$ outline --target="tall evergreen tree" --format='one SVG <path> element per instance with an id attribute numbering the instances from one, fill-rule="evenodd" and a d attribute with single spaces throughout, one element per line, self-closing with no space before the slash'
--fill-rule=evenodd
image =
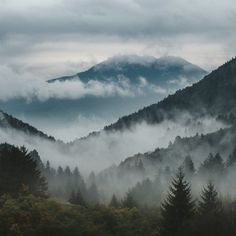
<path id="1" fill-rule="evenodd" d="M 227 167 L 231 167 L 234 166 L 235 162 L 236 164 L 236 147 L 235 147 L 232 152 L 229 156 L 226 163 Z"/>
<path id="2" fill-rule="evenodd" d="M 93 184 L 89 187 L 87 192 L 88 196 L 89 203 L 94 204 L 98 202 L 99 200 L 99 194 L 97 186 L 95 183 L 91 183 Z"/>
<path id="3" fill-rule="evenodd" d="M 190 155 L 187 155 L 185 158 L 185 159 L 182 166 L 183 166 L 183 170 L 185 174 L 189 177 L 190 177 L 194 174 L 195 170 L 194 164 Z"/>
<path id="4" fill-rule="evenodd" d="M 69 202 L 73 204 L 80 205 L 85 207 L 89 206 L 88 205 L 85 200 L 82 194 L 78 188 L 77 192 L 76 192 L 73 190 L 70 197 Z"/>
<path id="5" fill-rule="evenodd" d="M 120 207 L 120 204 L 116 196 L 115 195 L 114 193 L 109 204 L 110 208 L 111 207 L 117 208 Z"/>
<path id="6" fill-rule="evenodd" d="M 123 201 L 122 202 L 122 206 L 125 208 L 133 208 L 138 206 L 138 205 L 134 198 L 133 197 L 131 192 L 129 191 L 126 195 Z"/>
<path id="7" fill-rule="evenodd" d="M 224 223 L 225 219 L 223 217 L 223 209 L 218 197 L 218 194 L 213 183 L 209 181 L 208 185 L 203 189 L 201 196 L 201 199 L 199 203 L 198 211 L 198 215 L 197 219 L 195 223 L 195 235 L 209 236 L 210 235 L 216 236 L 220 236 L 224 235 Z"/>
<path id="8" fill-rule="evenodd" d="M 166 199 L 162 204 L 161 210 L 162 216 L 162 220 L 159 233 L 160 236 L 180 236 L 187 235 L 187 224 L 189 219 L 193 216 L 194 212 L 194 204 L 192 200 L 190 184 L 184 179 L 185 177 L 183 172 L 181 168 L 180 168 L 177 173 L 175 178 L 172 180 L 172 184 L 169 191 L 168 195 Z"/>
<path id="9" fill-rule="evenodd" d="M 204 187 L 201 195 L 201 199 L 199 202 L 199 209 L 198 209 L 200 214 L 206 214 L 215 212 L 215 213 L 219 212 L 221 208 L 219 199 L 218 198 L 218 194 L 213 183 L 210 181 L 205 189 L 205 187 Z"/>

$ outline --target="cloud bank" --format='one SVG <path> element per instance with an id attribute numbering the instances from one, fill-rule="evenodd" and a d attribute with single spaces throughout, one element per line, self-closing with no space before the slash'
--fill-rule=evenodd
<path id="1" fill-rule="evenodd" d="M 118 53 L 135 53 L 159 56 L 166 54 L 181 56 L 199 65 L 212 68 L 235 55 L 235 40 L 236 4 L 234 0 L 217 1 L 209 0 L 190 1 L 186 0 L 174 0 L 170 1 L 162 0 L 62 0 L 50 0 L 46 1 L 28 0 L 21 3 L 16 0 L 6 0 L 0 2 L 0 63 L 6 62 L 12 65 L 27 64 L 45 66 L 71 62 L 76 63 L 84 61 L 99 61 Z"/>
<path id="2" fill-rule="evenodd" d="M 88 82 L 83 82 L 77 78 L 73 80 L 61 82 L 48 83 L 39 78 L 38 76 L 33 73 L 27 72 L 17 72 L 8 66 L 0 66 L 0 101 L 5 101 L 16 98 L 25 98 L 29 102 L 33 99 L 37 99 L 40 101 L 45 101 L 53 98 L 58 99 L 79 99 L 87 96 L 104 97 L 114 96 L 133 97 L 140 95 L 144 95 L 148 92 L 150 92 L 162 95 L 166 95 L 175 90 L 172 88 L 163 88 L 153 84 L 148 83 L 145 78 L 139 78 L 138 85 L 133 86 L 129 80 L 124 77 L 117 79 L 118 78 L 111 79 L 107 82 L 103 82 L 95 80 L 91 80 Z M 176 87 L 178 88 L 183 85 L 182 80 L 180 80 Z M 187 81 L 184 79 L 184 84 L 187 85 Z"/>
<path id="3" fill-rule="evenodd" d="M 179 122 L 165 121 L 157 125 L 149 125 L 145 123 L 138 124 L 130 130 L 119 132 L 110 132 L 112 133 L 101 132 L 99 136 L 92 136 L 88 139 L 78 140 L 69 144 L 64 144 L 60 142 L 53 143 L 34 137 L 23 134 L 11 129 L 7 130 L 0 129 L 0 143 L 7 142 L 17 145 L 26 145 L 30 150 L 37 149 L 43 161 L 49 160 L 55 166 L 62 165 L 79 166 L 82 171 L 87 173 L 91 171 L 100 171 L 108 167 L 113 164 L 118 164 L 126 158 L 135 154 L 151 151 L 157 148 L 167 147 L 170 141 L 173 142 L 176 136 L 188 137 L 194 135 L 198 132 L 203 134 L 215 131 L 223 127 L 221 123 L 214 120 L 215 119 L 204 118 L 200 120 L 194 120 L 187 126 L 185 122 L 192 118 L 187 114 L 181 114 L 178 121 Z"/>

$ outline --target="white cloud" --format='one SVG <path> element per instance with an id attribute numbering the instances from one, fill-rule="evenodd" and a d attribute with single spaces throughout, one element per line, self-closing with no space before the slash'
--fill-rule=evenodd
<path id="1" fill-rule="evenodd" d="M 83 140 L 79 140 L 67 145 L 59 143 L 54 144 L 50 142 L 22 134 L 12 130 L 7 130 L 0 129 L 0 143 L 7 142 L 17 145 L 25 145 L 30 149 L 36 148 L 44 161 L 49 160 L 54 166 L 63 165 L 79 166 L 80 169 L 87 172 L 92 170 L 99 171 L 108 167 L 114 163 L 118 164 L 127 157 L 138 153 L 142 153 L 156 149 L 158 147 L 162 148 L 167 147 L 170 141 L 174 141 L 175 137 L 178 136 L 186 137 L 194 135 L 197 133 L 207 133 L 215 131 L 223 127 L 223 125 L 213 119 L 204 118 L 200 120 L 194 120 L 186 126 L 186 121 L 192 118 L 187 114 L 181 114 L 178 120 L 180 122 L 165 121 L 160 124 L 154 125 L 149 125 L 145 123 L 141 123 L 136 125 L 130 130 L 107 133 L 103 132 L 98 136 L 91 136 L 90 138 Z M 76 122 L 74 126 L 76 130 Z"/>
<path id="2" fill-rule="evenodd" d="M 217 1 L 211 0 L 200 1 L 178 0 L 167 1 L 161 0 L 154 1 L 132 0 L 62 0 L 58 1 L 54 0 L 46 1 L 27 0 L 22 3 L 16 0 L 0 1 L 0 62 L 33 64 L 48 63 L 59 63 L 68 61 L 77 62 L 96 60 L 100 61 L 109 56 L 119 53 L 131 53 L 148 54 L 156 56 L 160 56 L 166 53 L 181 56 L 201 66 L 210 67 L 218 65 L 233 56 L 235 51 L 235 31 L 236 5 L 234 0 Z"/>
<path id="3" fill-rule="evenodd" d="M 87 96 L 104 97 L 116 96 L 131 97 L 146 95 L 152 93 L 159 95 L 165 96 L 173 92 L 177 89 L 184 87 L 188 82 L 183 78 L 179 81 L 173 81 L 174 85 L 169 88 L 161 87 L 148 82 L 145 78 L 139 78 L 138 83 L 133 85 L 128 78 L 121 76 L 115 79 L 111 78 L 107 81 L 103 82 L 96 80 L 91 80 L 88 82 L 83 82 L 77 78 L 73 80 L 69 80 L 62 82 L 57 81 L 53 83 L 47 83 L 34 73 L 27 71 L 15 71 L 8 66 L 0 65 L 0 101 L 5 101 L 16 98 L 25 98 L 29 102 L 33 99 L 37 99 L 41 101 L 45 101 L 52 98 L 59 99 L 79 99 Z"/>
<path id="4" fill-rule="evenodd" d="M 29 101 L 34 98 L 44 101 L 51 98 L 66 99 L 78 99 L 87 96 L 96 96 L 100 97 L 113 96 L 133 96 L 129 83 L 122 80 L 116 83 L 111 81 L 109 82 L 100 82 L 95 80 L 91 80 L 87 83 L 83 83 L 82 81 L 78 79 L 69 81 L 61 82 L 48 83 L 43 81 L 33 74 L 28 72 L 24 73 L 17 73 L 7 66 L 0 66 L 0 100 L 8 100 L 14 98 L 24 98 Z"/>

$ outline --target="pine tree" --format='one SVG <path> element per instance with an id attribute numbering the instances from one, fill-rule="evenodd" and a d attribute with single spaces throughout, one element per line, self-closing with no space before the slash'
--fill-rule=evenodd
<path id="1" fill-rule="evenodd" d="M 185 177 L 183 172 L 181 168 L 180 168 L 175 177 L 172 181 L 172 185 L 170 188 L 169 193 L 166 199 L 162 204 L 161 210 L 162 216 L 162 220 L 159 232 L 161 236 L 184 236 L 187 229 L 186 225 L 189 219 L 193 216 L 194 212 L 194 204 L 192 200 L 191 193 L 191 189 L 189 183 L 185 181 Z"/>
<path id="2" fill-rule="evenodd" d="M 122 202 L 122 206 L 125 208 L 134 208 L 138 206 L 138 205 L 134 198 L 133 197 L 131 192 L 128 192 L 125 197 L 123 201 Z"/>
<path id="3" fill-rule="evenodd" d="M 215 213 L 219 212 L 221 208 L 219 199 L 218 198 L 218 194 L 213 183 L 210 181 L 205 189 L 204 187 L 201 196 L 201 201 L 199 201 L 199 208 L 198 210 L 201 215 L 211 213 Z"/>
<path id="4" fill-rule="evenodd" d="M 235 147 L 231 154 L 229 156 L 226 164 L 227 166 L 228 167 L 232 167 L 236 162 L 236 147 Z"/>
<path id="5" fill-rule="evenodd" d="M 116 208 L 120 207 L 120 203 L 119 202 L 115 195 L 116 194 L 113 194 L 112 198 L 109 204 L 110 207 L 112 207 Z"/>
<path id="6" fill-rule="evenodd" d="M 99 194 L 97 186 L 95 183 L 91 183 L 93 184 L 88 188 L 87 194 L 88 194 L 89 203 L 94 204 L 98 202 L 99 200 Z"/>
<path id="7" fill-rule="evenodd" d="M 213 183 L 211 182 L 210 181 L 205 189 L 204 187 L 201 195 L 201 199 L 199 203 L 197 220 L 195 224 L 196 229 L 195 230 L 196 235 L 208 236 L 210 235 L 219 236 L 224 235 L 224 222 L 223 209 L 219 200 L 218 195 L 218 194 Z"/>
<path id="8" fill-rule="evenodd" d="M 184 161 L 183 164 L 183 170 L 186 175 L 190 177 L 194 174 L 195 170 L 194 164 L 190 155 L 189 155 L 187 156 L 186 156 Z"/>
<path id="9" fill-rule="evenodd" d="M 76 193 L 75 192 L 74 190 L 72 191 L 71 196 L 69 200 L 70 203 L 83 206 L 85 207 L 89 206 L 88 205 L 84 199 L 82 194 L 81 193 L 79 189 L 78 189 Z"/>
<path id="10" fill-rule="evenodd" d="M 219 153 L 218 153 L 214 156 L 211 152 L 208 157 L 203 163 L 200 167 L 199 172 L 202 174 L 209 176 L 211 178 L 209 179 L 214 178 L 215 175 L 218 175 L 216 176 L 223 174 L 224 169 L 224 165 L 223 160 Z"/>

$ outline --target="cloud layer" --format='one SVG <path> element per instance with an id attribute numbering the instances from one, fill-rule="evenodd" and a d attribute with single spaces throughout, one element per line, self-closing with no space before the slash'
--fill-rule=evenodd
<path id="1" fill-rule="evenodd" d="M 15 65 L 23 64 L 45 66 L 49 64 L 55 66 L 64 63 L 80 63 L 84 61 L 100 61 L 112 55 L 119 53 L 129 53 L 150 54 L 156 56 L 160 56 L 164 54 L 171 54 L 181 56 L 197 64 L 212 68 L 222 63 L 234 55 L 235 51 L 236 4 L 234 0 L 217 1 L 211 0 L 190 1 L 186 0 L 174 0 L 170 1 L 162 0 L 78 0 L 52 0 L 46 1 L 28 0 L 21 3 L 16 0 L 1 0 L 0 5 L 0 63 L 6 62 Z"/>
<path id="2" fill-rule="evenodd" d="M 35 148 L 38 150 L 43 161 L 49 160 L 55 166 L 62 165 L 79 166 L 81 170 L 87 173 L 92 170 L 97 171 L 103 170 L 113 164 L 118 164 L 127 157 L 138 153 L 142 153 L 154 150 L 158 147 L 167 147 L 170 141 L 174 141 L 176 136 L 188 137 L 196 134 L 197 132 L 201 134 L 210 133 L 225 126 L 211 118 L 204 118 L 200 120 L 194 120 L 189 114 L 180 114 L 179 118 L 179 122 L 165 121 L 157 125 L 150 125 L 143 123 L 138 124 L 130 130 L 119 132 L 113 132 L 109 133 L 101 132 L 99 136 L 91 136 L 90 138 L 82 140 L 78 140 L 70 144 L 66 145 L 62 143 L 53 143 L 15 131 L 11 129 L 5 130 L 0 128 L 0 143 L 7 142 L 17 145 L 24 145 L 31 150 Z M 193 121 L 186 126 L 186 121 L 190 122 L 189 119 Z"/>
<path id="3" fill-rule="evenodd" d="M 59 99 L 79 99 L 88 96 L 103 97 L 116 96 L 133 97 L 139 95 L 143 95 L 147 92 L 155 93 L 163 96 L 168 94 L 174 91 L 173 87 L 169 89 L 160 87 L 153 84 L 149 84 L 145 78 L 140 78 L 137 85 L 133 86 L 129 80 L 125 78 L 116 79 L 112 80 L 112 79 L 107 82 L 102 82 L 95 80 L 91 80 L 85 83 L 78 79 L 61 82 L 48 83 L 42 80 L 36 75 L 34 73 L 26 72 L 16 72 L 8 66 L 0 66 L 0 101 L 5 101 L 16 98 L 24 98 L 29 102 L 33 99 L 37 99 L 41 101 L 45 101 L 52 98 Z M 184 79 L 178 81 L 177 88 L 187 85 L 188 82 Z"/>

